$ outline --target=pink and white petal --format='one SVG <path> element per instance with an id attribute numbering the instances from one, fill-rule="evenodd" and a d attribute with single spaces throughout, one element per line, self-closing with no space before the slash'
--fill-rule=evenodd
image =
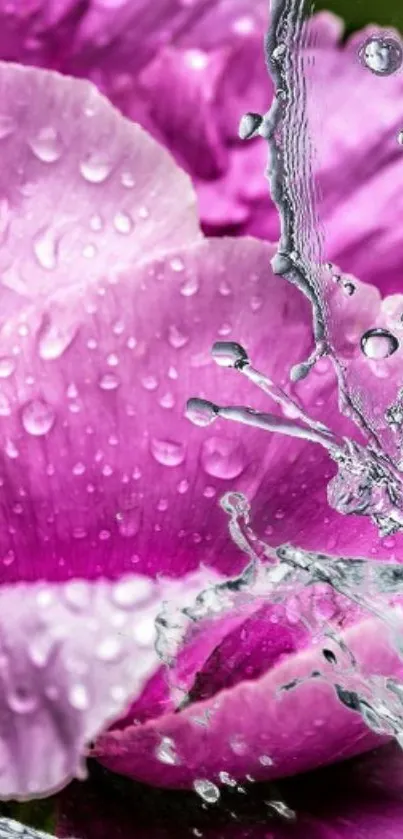
<path id="1" fill-rule="evenodd" d="M 328 507 L 325 488 L 333 472 L 327 453 L 311 443 L 268 435 L 260 430 L 218 420 L 212 429 L 195 428 L 183 415 L 187 398 L 197 395 L 228 404 L 249 404 L 269 412 L 274 406 L 235 371 L 218 368 L 211 359 L 211 345 L 218 339 L 242 341 L 256 364 L 278 383 L 287 386 L 289 366 L 307 357 L 311 348 L 311 317 L 308 304 L 296 289 L 271 273 L 269 265 L 274 248 L 256 240 L 208 240 L 104 281 L 94 282 L 84 290 L 74 287 L 32 304 L 8 321 L 0 336 L 2 366 L 0 443 L 2 449 L 0 499 L 2 522 L 0 533 L 3 580 L 108 576 L 117 577 L 124 571 L 181 574 L 205 562 L 231 575 L 244 566 L 245 558 L 229 539 L 226 517 L 217 502 L 228 489 L 246 492 L 255 513 L 255 529 L 274 543 L 292 541 L 304 547 L 366 555 L 375 542 L 377 530 L 369 523 L 342 518 Z M 341 432 L 350 427 L 338 412 L 334 374 L 318 367 L 303 391 L 304 406 L 316 416 L 326 409 L 326 420 Z"/>
<path id="2" fill-rule="evenodd" d="M 3 286 L 29 297 L 67 285 L 82 288 L 95 277 L 107 276 L 170 248 L 197 240 L 199 233 L 194 196 L 189 179 L 175 165 L 167 152 L 153 141 L 140 127 L 125 120 L 90 83 L 70 79 L 53 73 L 3 63 L 0 67 L 0 93 L 2 102 L 1 149 L 3 168 L 0 186 L 3 214 L 0 266 Z M 32 101 L 40 104 L 32 109 Z"/>
<path id="3" fill-rule="evenodd" d="M 201 574 L 175 584 L 161 580 L 156 584 L 141 576 L 125 577 L 115 584 L 100 580 L 94 583 L 76 579 L 60 586 L 41 583 L 30 585 L 22 584 L 0 588 L 0 799 L 23 799 L 47 795 L 62 787 L 74 776 L 85 777 L 84 757 L 87 744 L 123 712 L 130 701 L 140 692 L 159 661 L 155 647 L 156 635 L 155 619 L 165 598 L 184 607 L 200 588 Z"/>
<path id="4" fill-rule="evenodd" d="M 341 704 L 332 686 L 333 674 L 329 681 L 309 678 L 314 670 L 324 671 L 320 650 L 311 647 L 286 658 L 255 681 L 244 681 L 204 701 L 195 703 L 178 713 L 167 714 L 157 719 L 119 731 L 110 731 L 100 737 L 94 748 L 94 754 L 109 769 L 152 784 L 173 787 L 186 787 L 202 776 L 216 782 L 223 769 L 240 780 L 250 773 L 255 779 L 274 779 L 293 775 L 347 758 L 375 747 L 382 739 L 365 725 L 360 715 Z M 379 621 L 367 619 L 346 630 L 341 636 L 356 658 L 359 670 L 364 674 L 402 677 L 402 664 L 392 645 L 388 632 Z M 158 759 L 158 747 L 162 737 L 175 744 L 176 762 L 168 768 Z M 283 686 L 294 682 L 295 678 L 304 681 L 292 690 L 280 690 Z"/>

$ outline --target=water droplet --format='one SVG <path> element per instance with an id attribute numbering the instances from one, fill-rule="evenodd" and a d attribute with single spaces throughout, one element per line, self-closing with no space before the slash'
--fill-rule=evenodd
<path id="1" fill-rule="evenodd" d="M 7 378 L 14 372 L 15 368 L 15 362 L 13 358 L 8 356 L 0 357 L 0 378 Z"/>
<path id="2" fill-rule="evenodd" d="M 68 694 L 68 699 L 70 704 L 74 709 L 83 711 L 88 709 L 90 704 L 87 688 L 83 684 L 77 683 L 72 685 L 69 689 Z"/>
<path id="3" fill-rule="evenodd" d="M 184 264 L 183 260 L 179 257 L 174 257 L 170 260 L 169 264 L 173 271 L 178 272 L 183 272 L 185 267 Z"/>
<path id="4" fill-rule="evenodd" d="M 21 415 L 22 423 L 26 431 L 33 436 L 42 436 L 47 434 L 51 429 L 55 420 L 55 413 L 52 407 L 44 401 L 40 399 L 36 399 L 29 402 L 23 407 Z"/>
<path id="5" fill-rule="evenodd" d="M 158 385 L 158 381 L 156 377 L 152 375 L 146 375 L 141 378 L 141 382 L 143 386 L 146 390 L 151 391 L 151 392 L 157 389 Z"/>
<path id="6" fill-rule="evenodd" d="M 259 762 L 264 766 L 272 766 L 274 762 L 273 761 L 271 757 L 265 754 L 264 754 L 259 757 Z"/>
<path id="7" fill-rule="evenodd" d="M 119 387 L 120 382 L 119 378 L 113 373 L 107 373 L 100 377 L 99 385 L 102 390 L 109 391 L 114 390 Z"/>
<path id="8" fill-rule="evenodd" d="M 146 206 L 141 206 L 138 212 L 139 217 L 144 220 L 146 220 L 149 216 L 149 211 Z"/>
<path id="9" fill-rule="evenodd" d="M 160 406 L 166 409 L 170 409 L 174 407 L 175 403 L 175 399 L 174 395 L 170 392 L 166 392 L 160 399 L 159 402 Z"/>
<path id="10" fill-rule="evenodd" d="M 91 152 L 80 162 L 80 171 L 85 180 L 91 183 L 98 184 L 104 182 L 110 173 L 111 169 L 111 163 L 108 157 L 101 153 L 97 152 Z"/>
<path id="11" fill-rule="evenodd" d="M 167 737 L 163 737 L 160 743 L 157 747 L 155 753 L 157 759 L 161 762 L 168 765 L 174 765 L 179 762 L 175 751 L 175 746 L 174 742 L 171 738 Z"/>
<path id="12" fill-rule="evenodd" d="M 126 609 L 130 609 L 141 602 L 145 601 L 153 594 L 154 588 L 152 580 L 146 577 L 137 576 L 139 577 L 132 577 L 124 578 L 114 585 L 112 592 L 112 598 L 114 603 L 121 608 Z"/>
<path id="13" fill-rule="evenodd" d="M 12 440 L 8 439 L 7 439 L 4 446 L 4 450 L 7 456 L 11 459 L 15 459 L 19 457 L 19 452 L 16 446 Z"/>
<path id="14" fill-rule="evenodd" d="M 103 226 L 103 222 L 102 218 L 99 214 L 96 214 L 92 215 L 89 221 L 89 225 L 91 229 L 95 232 L 98 232 L 102 230 Z"/>
<path id="15" fill-rule="evenodd" d="M 249 361 L 248 356 L 244 348 L 239 344 L 235 342 L 216 342 L 212 348 L 212 355 L 215 362 L 220 366 L 227 367 L 242 368 Z"/>
<path id="16" fill-rule="evenodd" d="M 185 456 L 185 449 L 182 443 L 166 440 L 160 440 L 153 438 L 151 442 L 151 451 L 156 461 L 161 464 L 166 466 L 175 467 L 183 463 Z"/>
<path id="17" fill-rule="evenodd" d="M 11 409 L 9 400 L 5 394 L 1 393 L 0 394 L 0 416 L 9 416 L 11 413 Z"/>
<path id="18" fill-rule="evenodd" d="M 129 189 L 135 186 L 135 181 L 134 177 L 131 172 L 127 171 L 125 171 L 121 173 L 121 177 L 120 178 L 121 182 L 124 187 Z"/>
<path id="19" fill-rule="evenodd" d="M 182 479 L 179 483 L 177 487 L 177 490 L 179 494 L 184 494 L 188 491 L 189 487 L 189 481 L 186 479 Z"/>
<path id="20" fill-rule="evenodd" d="M 179 349 L 186 345 L 189 340 L 189 337 L 179 330 L 178 326 L 170 325 L 168 332 L 168 339 L 171 346 L 175 349 Z"/>
<path id="21" fill-rule="evenodd" d="M 120 511 L 116 514 L 119 532 L 123 537 L 128 538 L 135 536 L 139 530 L 141 519 L 141 509 L 137 507 L 132 509 Z"/>
<path id="22" fill-rule="evenodd" d="M 258 134 L 258 131 L 263 121 L 263 118 L 259 113 L 248 112 L 243 115 L 240 121 L 238 132 L 240 139 L 245 140 L 250 139 Z"/>
<path id="23" fill-rule="evenodd" d="M 122 641 L 116 636 L 110 636 L 103 639 L 96 647 L 95 654 L 100 660 L 109 662 L 116 661 L 122 651 Z"/>
<path id="24" fill-rule="evenodd" d="M 36 710 L 38 704 L 38 700 L 37 698 L 28 687 L 21 685 L 17 685 L 8 695 L 8 704 L 11 710 L 18 714 L 22 714 L 31 713 Z"/>
<path id="25" fill-rule="evenodd" d="M 362 46 L 359 52 L 359 56 L 362 63 L 376 75 L 385 76 L 393 74 L 401 67 L 403 60 L 403 51 L 401 43 L 397 38 L 390 36 L 370 36 Z"/>
<path id="26" fill-rule="evenodd" d="M 57 265 L 57 240 L 56 242 L 54 231 L 48 228 L 42 228 L 33 239 L 33 247 L 34 253 L 39 264 L 43 269 L 51 271 L 55 269 Z"/>
<path id="27" fill-rule="evenodd" d="M 113 222 L 116 231 L 124 235 L 128 234 L 132 231 L 133 227 L 133 222 L 130 216 L 126 212 L 120 211 L 115 214 Z"/>
<path id="28" fill-rule="evenodd" d="M 346 296 L 352 296 L 355 292 L 355 285 L 351 282 L 344 282 L 342 288 L 343 291 Z"/>
<path id="29" fill-rule="evenodd" d="M 210 804 L 216 803 L 220 797 L 220 792 L 218 787 L 213 783 L 205 779 L 196 779 L 193 785 L 196 792 L 203 800 Z"/>
<path id="30" fill-rule="evenodd" d="M 49 659 L 53 646 L 53 642 L 48 632 L 42 633 L 36 632 L 29 640 L 27 647 L 29 658 L 35 666 L 40 668 L 45 667 Z"/>
<path id="31" fill-rule="evenodd" d="M 402 130 L 398 132 L 397 139 L 398 143 L 403 146 L 403 130 Z"/>
<path id="32" fill-rule="evenodd" d="M 16 130 L 16 124 L 12 118 L 8 115 L 0 115 L 0 140 L 6 139 L 8 137 Z"/>
<path id="33" fill-rule="evenodd" d="M 198 292 L 199 288 L 199 284 L 197 276 L 194 274 L 188 274 L 187 278 L 180 288 L 180 292 L 182 296 L 186 297 L 190 297 L 194 295 Z"/>
<path id="34" fill-rule="evenodd" d="M 40 130 L 38 134 L 34 138 L 29 140 L 29 145 L 35 155 L 41 162 L 48 163 L 56 162 L 61 156 L 62 150 L 62 145 L 61 138 L 57 130 L 51 126 L 46 126 Z"/>
<path id="35" fill-rule="evenodd" d="M 235 779 L 230 776 L 227 771 L 220 771 L 219 774 L 219 778 L 221 783 L 231 787 L 236 787 L 237 783 Z"/>
<path id="36" fill-rule="evenodd" d="M 239 476 L 243 471 L 246 465 L 243 446 L 240 442 L 226 438 L 217 437 L 213 437 L 203 442 L 201 453 L 201 460 L 203 467 L 207 474 L 214 477 L 224 479 L 233 479 Z"/>
<path id="37" fill-rule="evenodd" d="M 97 252 L 97 248 L 96 247 L 93 243 L 88 243 L 90 244 L 85 245 L 82 251 L 82 254 L 85 259 L 93 259 L 95 256 Z"/>
<path id="38" fill-rule="evenodd" d="M 119 365 L 119 360 L 118 356 L 114 353 L 110 353 L 107 357 L 106 359 L 106 363 L 111 367 L 115 367 Z"/>
<path id="39" fill-rule="evenodd" d="M 367 331 L 361 338 L 361 348 L 363 352 L 368 358 L 375 359 L 383 359 L 388 357 L 394 353 L 399 347 L 399 343 L 396 337 L 388 331 L 382 328 L 375 328 Z"/>
<path id="40" fill-rule="evenodd" d="M 272 58 L 276 61 L 282 60 L 285 54 L 286 54 L 287 48 L 285 43 L 278 43 L 276 47 L 274 49 L 272 53 Z"/>
<path id="41" fill-rule="evenodd" d="M 194 424 L 203 427 L 208 425 L 217 419 L 218 413 L 218 408 L 211 402 L 197 398 L 192 398 L 188 400 L 186 408 L 186 417 Z"/>

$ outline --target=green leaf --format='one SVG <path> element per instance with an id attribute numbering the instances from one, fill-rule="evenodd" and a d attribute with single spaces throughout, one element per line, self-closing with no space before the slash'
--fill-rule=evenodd
<path id="1" fill-rule="evenodd" d="M 369 23 L 376 23 L 385 26 L 397 27 L 403 31 L 403 0 L 327 0 L 319 0 L 315 5 L 315 10 L 324 9 L 330 10 L 340 15 L 346 22 L 348 29 L 355 29 Z"/>

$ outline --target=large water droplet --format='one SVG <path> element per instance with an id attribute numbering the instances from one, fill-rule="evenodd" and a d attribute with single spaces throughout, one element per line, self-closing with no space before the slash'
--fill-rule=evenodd
<path id="1" fill-rule="evenodd" d="M 148 577 L 124 578 L 113 587 L 112 594 L 112 598 L 114 603 L 121 608 L 126 609 L 131 609 L 137 604 L 146 600 L 152 595 L 154 588 L 153 582 Z"/>
<path id="2" fill-rule="evenodd" d="M 186 416 L 195 425 L 203 427 L 208 425 L 217 419 L 218 413 L 218 409 L 212 402 L 198 398 L 192 398 L 188 400 L 186 408 Z"/>
<path id="3" fill-rule="evenodd" d="M 77 333 L 77 326 L 71 323 L 63 322 L 60 318 L 59 322 L 47 320 L 43 323 L 38 335 L 38 352 L 40 357 L 44 360 L 53 360 L 59 358 L 71 344 Z"/>
<path id="4" fill-rule="evenodd" d="M 248 112 L 242 116 L 240 122 L 238 131 L 240 139 L 245 140 L 250 139 L 258 134 L 258 131 L 263 121 L 263 117 L 259 113 Z"/>
<path id="5" fill-rule="evenodd" d="M 388 331 L 382 328 L 375 328 L 367 331 L 364 334 L 361 338 L 361 348 L 363 352 L 368 358 L 375 359 L 383 359 L 388 357 L 394 353 L 399 347 L 399 343 L 396 337 Z"/>
<path id="6" fill-rule="evenodd" d="M 29 140 L 29 145 L 35 155 L 41 162 L 50 163 L 57 161 L 60 157 L 62 152 L 62 144 L 60 136 L 56 129 L 51 126 L 46 126 L 40 130 L 38 134 L 33 138 Z"/>
<path id="7" fill-rule="evenodd" d="M 49 228 L 42 228 L 33 239 L 33 250 L 39 265 L 46 270 L 52 271 L 57 267 L 58 248 L 58 243 L 55 237 L 55 233 Z"/>
<path id="8" fill-rule="evenodd" d="M 219 789 L 215 784 L 210 781 L 206 779 L 196 779 L 193 786 L 197 794 L 205 801 L 210 804 L 216 803 L 220 797 L 220 793 Z"/>
<path id="9" fill-rule="evenodd" d="M 244 348 L 239 344 L 235 342 L 216 342 L 212 348 L 212 355 L 217 364 L 224 367 L 229 367 L 242 368 L 249 361 L 248 356 Z"/>
<path id="10" fill-rule="evenodd" d="M 29 402 L 23 407 L 21 415 L 22 423 L 26 431 L 33 436 L 42 436 L 47 434 L 51 429 L 55 420 L 55 413 L 52 407 L 44 401 L 40 399 L 36 399 Z"/>
<path id="11" fill-rule="evenodd" d="M 175 751 L 175 746 L 174 742 L 171 738 L 167 737 L 163 737 L 160 743 L 157 747 L 155 753 L 157 759 L 161 762 L 168 765 L 174 765 L 179 762 Z"/>
<path id="12" fill-rule="evenodd" d="M 15 361 L 12 357 L 8 356 L 0 357 L 0 378 L 7 378 L 14 372 L 15 368 Z"/>
<path id="13" fill-rule="evenodd" d="M 80 162 L 80 171 L 82 175 L 88 182 L 96 184 L 104 182 L 108 176 L 111 170 L 111 163 L 108 157 L 104 154 L 97 152 L 91 152 Z"/>
<path id="14" fill-rule="evenodd" d="M 243 471 L 246 465 L 245 460 L 244 450 L 242 446 L 238 441 L 217 437 L 213 437 L 203 442 L 201 453 L 201 462 L 206 473 L 214 477 L 225 479 L 233 479 L 239 476 Z"/>
<path id="15" fill-rule="evenodd" d="M 151 451 L 156 461 L 161 464 L 166 466 L 175 467 L 183 463 L 185 455 L 185 449 L 182 443 L 166 440 L 160 440 L 153 438 L 151 442 Z"/>
<path id="16" fill-rule="evenodd" d="M 90 702 L 87 689 L 84 684 L 76 683 L 71 686 L 68 692 L 68 699 L 70 704 L 74 709 L 84 711 L 88 709 Z"/>
<path id="17" fill-rule="evenodd" d="M 359 52 L 359 56 L 362 63 L 375 74 L 382 76 L 390 75 L 394 73 L 401 67 L 403 60 L 403 51 L 401 43 L 396 37 L 388 36 L 370 36 L 362 46 Z"/>
<path id="18" fill-rule="evenodd" d="M 109 391 L 117 389 L 120 383 L 120 381 L 116 374 L 111 372 L 105 374 L 101 377 L 99 381 L 99 385 L 102 390 Z"/>

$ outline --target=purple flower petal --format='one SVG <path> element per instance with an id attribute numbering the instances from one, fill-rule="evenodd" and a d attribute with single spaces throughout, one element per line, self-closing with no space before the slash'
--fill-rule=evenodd
<path id="1" fill-rule="evenodd" d="M 161 607 L 161 600 L 165 597 L 184 605 L 200 584 L 200 577 L 176 583 L 153 583 L 147 578 L 131 575 L 114 584 L 103 581 L 92 583 L 76 580 L 59 586 L 42 583 L 0 588 L 0 799 L 26 799 L 51 793 L 63 786 L 74 776 L 85 777 L 84 755 L 86 745 L 109 723 L 118 717 L 133 697 L 141 691 L 145 682 L 156 666 L 158 659 L 155 649 L 155 618 Z"/>
<path id="2" fill-rule="evenodd" d="M 216 783 L 223 769 L 240 780 L 250 773 L 256 779 L 279 778 L 295 774 L 363 752 L 379 743 L 380 737 L 368 729 L 359 715 L 341 704 L 332 686 L 321 679 L 308 678 L 312 672 L 319 669 L 323 672 L 323 657 L 320 650 L 312 646 L 302 651 L 287 655 L 258 679 L 244 681 L 209 698 L 192 704 L 178 713 L 169 713 L 143 724 L 129 726 L 122 731 L 111 731 L 101 736 L 93 752 L 109 769 L 152 784 L 173 787 L 189 786 L 196 778 L 204 777 Z M 400 676 L 402 671 L 401 661 L 391 645 L 388 633 L 377 620 L 363 620 L 343 632 L 342 637 L 357 659 L 359 669 L 364 673 Z M 176 759 L 168 769 L 165 762 L 159 759 L 159 747 L 163 737 L 174 744 Z M 280 689 L 296 679 L 305 679 L 301 685 L 289 690 Z"/>

